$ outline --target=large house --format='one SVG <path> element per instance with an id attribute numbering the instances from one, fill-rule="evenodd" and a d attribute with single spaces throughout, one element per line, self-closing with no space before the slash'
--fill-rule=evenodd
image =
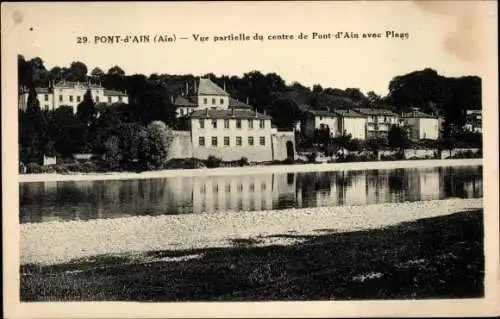
<path id="1" fill-rule="evenodd" d="M 218 110 L 225 110 L 233 108 L 242 109 L 247 109 L 251 110 L 253 108 L 248 103 L 244 103 L 233 98 L 223 89 L 218 86 L 209 79 L 201 78 L 199 81 L 199 85 L 194 85 L 195 94 L 189 96 L 189 95 L 179 96 L 174 100 L 174 105 L 176 108 L 176 115 L 178 118 L 188 116 L 197 110 L 207 109 Z M 188 87 L 186 91 L 190 91 Z"/>
<path id="2" fill-rule="evenodd" d="M 240 160 L 243 156 L 252 162 L 261 162 L 286 159 L 295 157 L 295 139 L 293 131 L 279 131 L 271 125 L 271 117 L 251 109 L 250 105 L 232 99 L 226 91 L 218 86 L 209 79 L 201 78 L 194 95 L 188 98 L 183 97 L 175 99 L 178 116 L 183 118 L 187 123 L 187 128 L 183 131 L 174 131 L 174 137 L 173 147 L 168 158 L 183 158 L 192 157 L 200 159 L 207 159 L 211 155 L 226 161 Z M 187 105 L 186 101 L 192 104 Z"/>
<path id="3" fill-rule="evenodd" d="M 76 114 L 78 104 L 81 103 L 86 92 L 90 90 L 94 103 L 101 103 L 109 104 L 118 103 L 123 103 L 127 104 L 129 100 L 127 94 L 125 93 L 113 90 L 106 90 L 102 85 L 80 82 L 61 81 L 54 84 L 52 83 L 46 88 L 41 87 L 35 88 L 40 106 L 41 109 L 50 110 L 54 110 L 64 105 L 72 107 Z M 23 88 L 19 98 L 19 108 L 25 110 L 26 108 L 29 94 L 29 90 Z"/>
<path id="4" fill-rule="evenodd" d="M 347 109 L 339 109 L 334 111 L 321 111 L 311 110 L 307 111 L 301 125 L 301 130 L 307 137 L 312 138 L 314 137 L 314 133 L 318 130 L 327 130 L 330 134 L 331 137 L 350 134 L 354 138 L 363 140 L 367 137 L 365 133 L 367 120 L 365 116 L 353 110 Z"/>
<path id="5" fill-rule="evenodd" d="M 410 138 L 415 140 L 424 139 L 431 139 L 435 140 L 439 138 L 439 120 L 437 116 L 428 114 L 422 112 L 417 110 L 413 110 L 412 112 L 406 113 L 402 115 L 401 122 L 408 129 L 408 133 Z"/>
<path id="6" fill-rule="evenodd" d="M 399 124 L 399 115 L 395 113 L 388 109 L 382 108 L 356 108 L 355 111 L 366 116 L 367 117 L 366 132 L 366 139 L 379 137 L 386 138 L 391 127 Z"/>

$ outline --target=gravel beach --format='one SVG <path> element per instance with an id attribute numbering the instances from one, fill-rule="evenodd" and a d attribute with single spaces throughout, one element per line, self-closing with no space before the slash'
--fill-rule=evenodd
<path id="1" fill-rule="evenodd" d="M 305 235 L 381 228 L 419 219 L 448 215 L 457 212 L 474 210 L 483 208 L 483 198 L 474 199 L 453 199 L 429 201 L 378 204 L 361 206 L 350 206 L 247 212 L 233 212 L 202 214 L 149 216 L 109 219 L 99 219 L 84 221 L 29 223 L 20 225 L 20 265 L 33 264 L 50 265 L 64 263 L 76 259 L 101 255 L 136 254 L 161 250 L 183 250 L 201 248 L 230 247 L 239 241 L 252 240 L 257 246 L 284 245 L 301 241 L 296 237 L 292 240 L 285 237 L 268 237 L 274 235 Z"/>

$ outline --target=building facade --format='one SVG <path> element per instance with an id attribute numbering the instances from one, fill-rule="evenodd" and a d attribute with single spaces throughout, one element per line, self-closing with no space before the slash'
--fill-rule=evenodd
<path id="1" fill-rule="evenodd" d="M 480 110 L 466 110 L 466 121 L 464 127 L 464 129 L 470 132 L 477 133 L 482 133 L 482 111 Z"/>
<path id="2" fill-rule="evenodd" d="M 405 114 L 404 113 L 401 119 L 402 124 L 407 128 L 410 139 L 418 140 L 423 139 L 428 139 L 435 140 L 439 138 L 439 120 L 437 116 L 432 115 L 421 112 L 417 110 L 413 111 Z"/>
<path id="3" fill-rule="evenodd" d="M 87 91 L 90 90 L 93 100 L 96 104 L 101 103 L 107 104 L 120 103 L 128 104 L 129 100 L 127 94 L 125 93 L 113 90 L 106 90 L 101 85 L 78 82 L 61 81 L 55 84 L 51 84 L 48 88 L 35 88 L 40 106 L 41 110 L 54 110 L 64 105 L 72 107 L 74 112 L 76 112 L 78 104 L 82 102 Z M 19 98 L 19 108 L 25 110 L 27 106 L 29 91 L 24 89 L 23 89 Z"/>
<path id="4" fill-rule="evenodd" d="M 387 138 L 388 133 L 391 127 L 399 124 L 399 115 L 393 112 L 388 109 L 378 108 L 356 108 L 355 111 L 366 116 L 367 120 L 366 129 L 366 139 L 375 138 Z"/>
<path id="5" fill-rule="evenodd" d="M 237 161 L 244 157 L 251 162 L 262 162 L 295 158 L 295 135 L 293 131 L 279 131 L 272 126 L 270 116 L 258 112 L 245 103 L 232 99 L 227 92 L 208 79 L 201 79 L 193 97 L 178 97 L 175 101 L 177 115 L 187 121 L 187 127 L 185 131 L 175 131 L 173 145 L 177 145 L 170 152 L 170 158 L 193 157 L 199 159 L 208 159 L 211 155 L 224 161 Z M 189 147 L 183 147 L 184 151 L 178 151 L 181 143 L 177 143 L 175 139 L 182 139 L 186 142 L 186 132 L 190 132 Z"/>
<path id="6" fill-rule="evenodd" d="M 306 137 L 313 138 L 316 131 L 321 130 L 327 130 L 332 138 L 336 136 L 351 134 L 353 139 L 360 139 L 364 140 L 366 137 L 366 123 L 367 121 L 365 116 L 353 110 L 345 109 L 347 110 L 324 111 L 308 110 L 306 113 L 301 124 L 301 130 L 305 135 Z"/>

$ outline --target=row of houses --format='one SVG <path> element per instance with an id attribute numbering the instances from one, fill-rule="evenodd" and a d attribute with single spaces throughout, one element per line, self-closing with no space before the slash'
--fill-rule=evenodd
<path id="1" fill-rule="evenodd" d="M 83 100 L 85 93 L 90 90 L 92 98 L 95 103 L 111 104 L 116 103 L 123 103 L 128 104 L 129 100 L 128 95 L 124 92 L 113 90 L 106 90 L 101 84 L 94 84 L 87 82 L 79 82 L 61 81 L 56 83 L 50 82 L 49 87 L 39 87 L 35 88 L 37 98 L 40 103 L 40 108 L 44 110 L 54 110 L 62 106 L 71 106 L 76 114 L 78 104 L 80 104 Z M 19 108 L 25 110 L 28 102 L 29 90 L 23 87 L 19 95 Z"/>
<path id="2" fill-rule="evenodd" d="M 304 116 L 297 127 L 307 138 L 313 138 L 316 130 L 324 130 L 328 131 L 331 137 L 350 134 L 353 138 L 363 140 L 380 137 L 385 139 L 389 131 L 392 126 L 402 126 L 406 127 L 411 139 L 437 139 L 440 134 L 440 117 L 433 115 L 424 113 L 416 109 L 411 112 L 405 113 L 400 115 L 388 109 L 380 108 L 353 108 L 351 109 L 342 109 L 330 111 L 324 111 L 310 110 L 306 111 Z"/>

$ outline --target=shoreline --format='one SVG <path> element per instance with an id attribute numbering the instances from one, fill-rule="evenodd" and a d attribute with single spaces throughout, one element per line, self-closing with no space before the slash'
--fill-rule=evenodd
<path id="1" fill-rule="evenodd" d="M 312 164 L 282 165 L 261 165 L 241 167 L 208 168 L 200 169 L 179 169 L 169 170 L 147 171 L 139 173 L 129 172 L 89 173 L 82 174 L 82 173 L 63 175 L 64 174 L 18 174 L 18 181 L 19 183 L 40 182 L 75 181 L 109 180 L 126 179 L 144 179 L 174 177 L 193 176 L 199 174 L 213 176 L 236 175 L 242 175 L 242 168 L 245 174 L 259 173 L 263 174 L 270 173 L 312 172 L 331 171 L 354 170 L 388 169 L 411 168 L 421 168 L 451 166 L 460 166 L 483 165 L 483 158 L 475 158 L 473 159 L 454 159 L 420 160 L 386 161 L 338 163 Z"/>
<path id="2" fill-rule="evenodd" d="M 361 206 L 340 206 L 248 212 L 230 212 L 206 214 L 143 216 L 81 221 L 30 223 L 20 225 L 20 264 L 56 265 L 99 256 L 134 255 L 163 250 L 182 251 L 182 250 L 233 247 L 236 243 L 249 241 L 261 246 L 301 244 L 301 236 L 316 235 L 375 229 L 379 229 L 412 221 L 483 208 L 483 198 L 465 199 L 455 198 L 451 199 L 413 202 L 376 204 Z"/>

